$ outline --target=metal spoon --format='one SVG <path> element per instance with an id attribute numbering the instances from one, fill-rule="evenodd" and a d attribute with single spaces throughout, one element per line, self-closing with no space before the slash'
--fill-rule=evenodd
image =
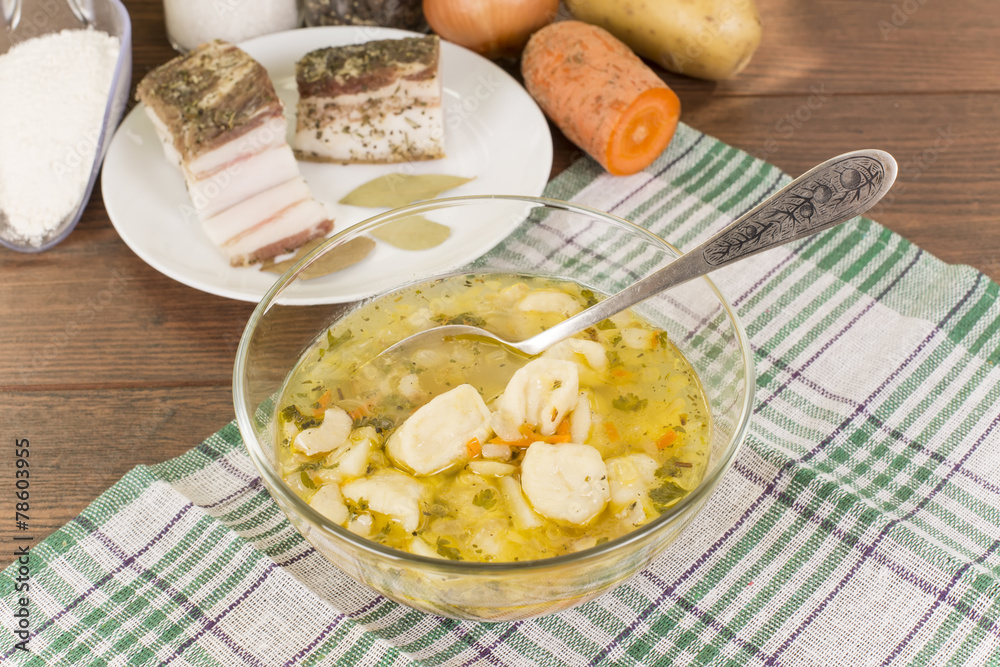
<path id="1" fill-rule="evenodd" d="M 847 221 L 871 208 L 884 196 L 895 180 L 898 167 L 891 155 L 881 150 L 871 149 L 846 153 L 819 164 L 758 205 L 696 248 L 634 284 L 538 334 L 518 342 L 506 340 L 482 328 L 468 325 L 443 325 L 412 334 L 386 349 L 379 357 L 426 338 L 478 337 L 488 339 L 529 356 L 537 355 L 552 346 L 658 293 L 761 252 L 816 233 Z"/>

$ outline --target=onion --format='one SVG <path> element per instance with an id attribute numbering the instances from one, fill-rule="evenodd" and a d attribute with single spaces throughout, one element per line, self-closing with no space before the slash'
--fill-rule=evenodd
<path id="1" fill-rule="evenodd" d="M 441 38 L 465 47 L 489 58 L 512 57 L 518 56 L 532 33 L 551 22 L 558 12 L 559 0 L 423 0 L 423 11 L 428 24 Z"/>

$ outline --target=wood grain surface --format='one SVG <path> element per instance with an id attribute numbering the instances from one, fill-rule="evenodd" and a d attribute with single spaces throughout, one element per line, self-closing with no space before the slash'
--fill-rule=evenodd
<path id="1" fill-rule="evenodd" d="M 11 546 L 15 535 L 31 535 L 34 544 L 67 522 L 135 465 L 158 463 L 190 449 L 234 418 L 230 386 L 235 349 L 253 305 L 198 292 L 158 273 L 129 251 L 110 223 L 97 186 L 80 225 L 66 241 L 44 254 L 26 255 L 0 248 L 0 431 L 6 452 L 0 458 L 0 541 Z M 1000 12 L 993 0 L 948 3 L 937 0 L 758 0 L 765 38 L 749 67 L 733 81 L 710 83 L 662 73 L 681 98 L 685 123 L 767 160 L 794 175 L 835 154 L 860 147 L 884 148 L 901 164 L 898 184 L 870 216 L 946 262 L 968 264 L 1000 281 Z M 133 87 L 147 71 L 171 58 L 160 0 L 125 0 L 133 22 Z M 31 491 L 29 531 L 17 531 L 14 520 L 15 442 L 30 440 Z M 580 152 L 554 129 L 554 175 L 580 157 Z M 13 561 L 13 549 L 0 549 L 0 567 Z"/>

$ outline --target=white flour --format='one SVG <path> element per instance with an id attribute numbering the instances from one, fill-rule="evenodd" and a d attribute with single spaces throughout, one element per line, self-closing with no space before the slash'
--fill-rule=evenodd
<path id="1" fill-rule="evenodd" d="M 14 46 L 0 57 L 0 208 L 8 219 L 4 236 L 37 245 L 76 208 L 89 182 L 120 46 L 119 38 L 94 30 L 68 30 L 27 40 Z"/>

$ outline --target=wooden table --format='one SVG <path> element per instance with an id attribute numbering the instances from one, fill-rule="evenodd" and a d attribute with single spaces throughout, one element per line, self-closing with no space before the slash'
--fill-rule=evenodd
<path id="1" fill-rule="evenodd" d="M 134 466 L 159 462 L 185 452 L 233 418 L 230 383 L 236 345 L 253 306 L 196 291 L 159 274 L 130 251 L 110 224 L 97 186 L 79 226 L 64 243 L 41 255 L 22 255 L 0 247 L 0 430 L 6 452 L 0 459 L 0 538 L 9 547 L 15 535 L 31 535 L 36 543 L 67 522 Z M 758 0 L 766 36 L 749 67 L 735 80 L 717 84 L 664 75 L 681 98 L 685 123 L 768 160 L 795 176 L 825 158 L 859 147 L 881 147 L 895 155 L 902 169 L 893 192 L 871 217 L 946 261 L 971 265 L 1000 281 L 1000 13 L 993 0 L 946 2 L 939 0 Z M 160 0 L 125 0 L 133 20 L 134 85 L 149 70 L 174 56 L 165 36 Z M 30 440 L 30 531 L 15 529 L 15 441 Z M 555 149 L 554 176 L 581 155 L 554 127 Z M 2 548 L 0 566 L 13 561 L 13 548 Z"/>

